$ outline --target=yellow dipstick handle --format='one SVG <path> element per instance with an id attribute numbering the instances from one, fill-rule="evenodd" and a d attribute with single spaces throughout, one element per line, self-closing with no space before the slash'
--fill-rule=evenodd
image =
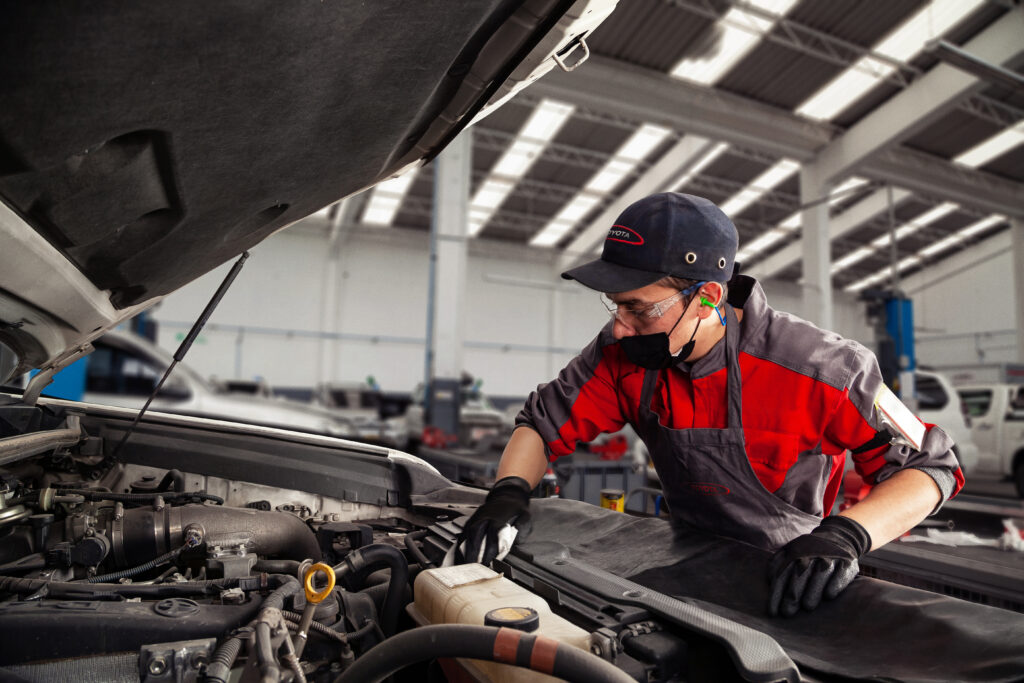
<path id="1" fill-rule="evenodd" d="M 307 570 L 304 579 L 304 587 L 307 604 L 300 619 L 296 642 L 294 647 L 296 658 L 300 657 L 304 649 L 317 605 L 325 599 L 332 591 L 335 586 L 336 578 L 332 567 L 323 563 L 316 563 Z M 313 579 L 320 571 L 327 576 L 327 585 L 321 592 L 316 592 L 313 586 Z"/>
<path id="2" fill-rule="evenodd" d="M 307 570 L 304 581 L 305 595 L 308 603 L 318 604 L 326 598 L 331 592 L 335 586 L 335 574 L 332 567 L 324 563 L 316 563 Z M 320 572 L 324 573 L 327 578 L 327 585 L 321 592 L 316 592 L 313 586 L 313 577 Z"/>

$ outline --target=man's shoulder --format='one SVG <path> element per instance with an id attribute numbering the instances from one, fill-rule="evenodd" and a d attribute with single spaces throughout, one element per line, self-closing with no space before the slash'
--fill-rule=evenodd
<path id="1" fill-rule="evenodd" d="M 846 338 L 832 331 L 821 328 L 810 322 L 792 314 L 766 308 L 757 321 L 751 320 L 750 334 L 744 334 L 741 340 L 741 351 L 762 360 L 782 366 L 790 370 L 840 389 L 847 385 L 852 369 L 859 366 L 858 358 L 871 355 L 870 351 L 857 341 Z"/>

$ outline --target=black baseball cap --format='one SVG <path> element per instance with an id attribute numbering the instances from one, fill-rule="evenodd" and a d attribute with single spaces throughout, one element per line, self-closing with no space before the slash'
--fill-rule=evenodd
<path id="1" fill-rule="evenodd" d="M 681 193 L 665 192 L 648 196 L 633 203 L 623 211 L 609 230 L 604 243 L 601 258 L 561 273 L 563 278 L 575 280 L 594 290 L 611 293 L 628 291 L 648 285 L 668 276 L 707 281 L 725 282 L 732 278 L 738 241 L 737 231 L 731 220 L 712 202 L 704 198 Z"/>

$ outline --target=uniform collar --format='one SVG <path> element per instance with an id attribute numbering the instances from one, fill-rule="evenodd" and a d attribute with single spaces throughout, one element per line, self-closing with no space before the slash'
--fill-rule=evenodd
<path id="1" fill-rule="evenodd" d="M 766 326 L 769 309 L 763 289 L 757 280 L 749 276 L 738 275 L 728 283 L 728 292 L 727 303 L 737 309 L 743 309 L 743 319 L 740 324 L 739 352 L 748 345 L 748 341 L 761 333 Z M 692 363 L 681 361 L 674 366 L 690 375 L 694 379 L 701 378 L 713 374 L 726 366 L 726 345 L 724 335 L 704 357 Z"/>

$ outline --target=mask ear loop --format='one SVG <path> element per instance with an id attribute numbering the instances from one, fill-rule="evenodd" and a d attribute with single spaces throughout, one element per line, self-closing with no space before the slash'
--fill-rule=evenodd
<path id="1" fill-rule="evenodd" d="M 718 316 L 722 326 L 726 326 L 726 321 L 725 317 L 716 305 L 701 295 L 700 300 L 701 305 L 706 306 L 712 307 L 714 309 Z"/>

